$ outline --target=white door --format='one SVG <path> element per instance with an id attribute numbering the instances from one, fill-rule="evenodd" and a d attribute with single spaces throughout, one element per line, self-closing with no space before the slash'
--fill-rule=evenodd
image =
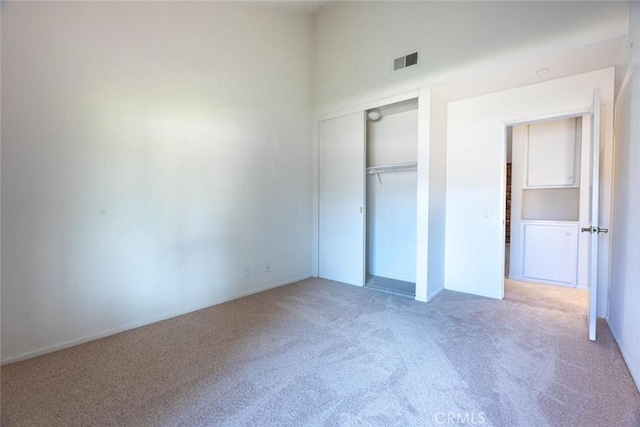
<path id="1" fill-rule="evenodd" d="M 599 179 L 600 135 L 600 90 L 598 89 L 594 92 L 593 109 L 591 119 L 591 162 L 590 197 L 591 201 L 590 206 L 590 227 L 581 230 L 590 233 L 589 250 L 589 304 L 588 311 L 589 333 L 589 340 L 596 341 L 596 334 L 598 274 L 598 251 L 599 233 L 609 231 L 599 227 Z"/>
<path id="2" fill-rule="evenodd" d="M 365 150 L 366 130 L 365 111 L 319 122 L 319 277 L 363 287 L 365 280 Z"/>

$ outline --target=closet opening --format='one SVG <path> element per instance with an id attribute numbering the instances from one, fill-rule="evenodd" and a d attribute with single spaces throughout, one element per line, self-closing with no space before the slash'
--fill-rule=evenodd
<path id="1" fill-rule="evenodd" d="M 411 99 L 367 111 L 366 136 L 366 238 L 365 287 L 374 290 L 407 297 L 415 298 L 416 266 L 417 176 L 418 116 L 418 99 Z"/>

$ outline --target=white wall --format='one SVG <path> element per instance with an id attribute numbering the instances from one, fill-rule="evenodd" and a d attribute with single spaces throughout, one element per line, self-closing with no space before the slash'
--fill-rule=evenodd
<path id="1" fill-rule="evenodd" d="M 5 361 L 180 314 L 310 275 L 311 186 L 310 135 L 311 22 L 308 16 L 282 10 L 227 3 L 153 2 L 11 2 L 2 4 L 2 309 L 2 360 Z M 265 274 L 265 262 L 270 262 L 272 272 Z"/>
<path id="2" fill-rule="evenodd" d="M 523 190 L 522 205 L 522 219 L 529 220 L 577 221 L 579 220 L 579 210 L 580 188 L 564 188 L 562 189 L 527 189 Z"/>
<path id="3" fill-rule="evenodd" d="M 444 289 L 445 228 L 446 215 L 446 169 L 447 147 L 447 103 L 443 96 L 435 90 L 431 90 L 429 116 L 430 130 L 429 147 L 430 151 L 429 158 L 429 206 L 428 225 L 429 229 L 428 238 L 429 251 L 428 256 L 428 300 Z"/>
<path id="4" fill-rule="evenodd" d="M 411 282 L 416 281 L 416 243 L 417 173 L 413 171 L 401 172 L 367 176 L 367 274 Z M 367 121 L 367 166 L 379 166 L 417 161 L 418 118 L 417 101 L 413 100 L 400 110 L 391 108 L 381 108 L 382 118 L 377 122 Z"/>
<path id="5" fill-rule="evenodd" d="M 447 178 L 445 268 L 445 288 L 454 290 L 479 294 L 495 298 L 502 298 L 503 286 L 504 234 L 504 165 L 506 158 L 506 125 L 554 115 L 565 115 L 591 109 L 594 88 L 601 88 L 603 106 L 601 173 L 601 227 L 608 228 L 611 219 L 612 151 L 613 121 L 613 68 L 597 71 L 450 103 L 448 114 Z M 607 304 L 609 235 L 601 235 L 601 249 L 598 316 L 606 316 Z M 485 209 L 489 211 L 490 217 L 484 218 Z"/>
<path id="6" fill-rule="evenodd" d="M 631 63 L 616 102 L 615 111 L 616 132 L 615 137 L 615 177 L 612 237 L 610 301 L 608 323 L 636 383 L 640 387 L 640 299 L 640 213 L 640 192 L 637 187 L 640 182 L 640 97 L 640 11 L 640 3 L 632 2 L 631 9 L 629 42 L 633 44 L 633 48 L 627 48 Z"/>
<path id="7" fill-rule="evenodd" d="M 315 15 L 314 66 L 314 93 L 316 107 L 321 114 L 391 96 L 421 87 L 458 79 L 478 73 L 492 64 L 501 63 L 506 69 L 514 61 L 553 53 L 567 55 L 566 51 L 626 34 L 628 26 L 628 5 L 623 2 L 399 2 L 393 1 L 357 2 L 336 2 Z M 416 50 L 420 50 L 420 66 L 392 73 L 392 61 L 394 57 Z M 546 78 L 557 71 L 553 68 Z"/>

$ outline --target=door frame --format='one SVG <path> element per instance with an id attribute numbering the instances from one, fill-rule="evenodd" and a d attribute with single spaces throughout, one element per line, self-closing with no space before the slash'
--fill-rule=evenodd
<path id="1" fill-rule="evenodd" d="M 591 114 L 590 109 L 580 109 L 572 111 L 557 113 L 553 113 L 522 119 L 503 122 L 503 131 L 501 173 L 501 180 L 500 189 L 501 199 L 504 203 L 503 208 L 500 213 L 500 219 L 503 226 L 501 228 L 501 241 L 504 242 L 506 238 L 506 204 L 507 182 L 506 176 L 507 152 L 508 143 L 507 128 L 511 127 L 534 124 L 542 122 L 572 118 L 581 117 Z M 506 252 L 504 243 L 501 247 L 501 259 L 504 261 L 501 263 L 502 277 L 506 277 L 505 264 Z M 500 299 L 504 298 L 505 283 L 503 279 L 500 291 Z M 582 159 L 584 158 L 581 154 L 581 176 L 582 174 Z M 583 144 L 581 140 L 581 150 Z M 513 169 L 512 171 L 512 180 L 513 178 Z"/>

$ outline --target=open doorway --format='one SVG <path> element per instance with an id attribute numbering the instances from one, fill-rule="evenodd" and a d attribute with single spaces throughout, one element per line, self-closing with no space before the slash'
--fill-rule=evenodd
<path id="1" fill-rule="evenodd" d="M 579 231 L 589 223 L 589 152 L 590 136 L 587 117 L 579 115 L 513 125 L 506 128 L 505 205 L 505 293 L 528 295 L 553 294 L 560 302 L 584 305 L 586 311 L 589 237 Z M 539 286 L 553 286 L 576 289 L 568 292 L 550 291 Z"/>
<path id="2" fill-rule="evenodd" d="M 589 223 L 589 159 L 590 135 L 587 116 L 573 116 L 519 124 L 506 127 L 505 201 L 504 230 L 505 241 L 504 290 L 506 298 L 525 302 L 533 300 L 540 301 L 553 305 L 571 306 L 587 313 L 588 305 L 587 279 L 589 265 L 588 254 L 589 246 L 588 237 L 579 231 Z"/>
<path id="3" fill-rule="evenodd" d="M 583 289 L 587 287 L 586 278 L 588 259 L 583 256 L 588 253 L 588 241 L 580 236 L 581 225 L 588 224 L 589 183 L 588 166 L 582 163 L 589 157 L 582 155 L 584 148 L 588 148 L 590 134 L 584 132 L 583 116 L 573 116 L 507 126 L 506 135 L 506 157 L 505 174 L 506 178 L 505 209 L 505 277 L 514 280 Z"/>

